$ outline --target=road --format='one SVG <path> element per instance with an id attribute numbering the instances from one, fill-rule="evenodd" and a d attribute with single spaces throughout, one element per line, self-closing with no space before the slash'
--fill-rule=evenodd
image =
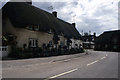
<path id="1" fill-rule="evenodd" d="M 57 78 L 118 78 L 118 57 L 119 53 L 115 52 L 111 52 L 93 51 L 89 51 L 89 53 L 88 55 L 82 54 L 68 55 L 60 56 L 52 58 L 53 57 L 48 58 L 24 60 L 19 60 L 7 61 L 3 61 L 3 70 L 2 68 L 3 74 L 3 78 L 45 78 L 45 80 L 47 80 Z M 64 56 L 70 56 L 69 58 Z M 58 59 L 60 60 L 57 60 Z"/>

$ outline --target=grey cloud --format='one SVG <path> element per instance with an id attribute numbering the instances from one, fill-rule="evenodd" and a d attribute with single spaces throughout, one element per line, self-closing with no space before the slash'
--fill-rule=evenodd
<path id="1" fill-rule="evenodd" d="M 93 0 L 88 0 L 90 2 Z"/>
<path id="2" fill-rule="evenodd" d="M 77 23 L 77 27 L 78 25 L 77 29 L 81 32 L 82 29 L 84 32 L 88 32 L 89 30 L 93 32 L 97 32 L 97 34 L 100 34 L 102 30 L 101 29 L 103 26 L 99 24 L 99 20 L 98 19 L 94 19 L 86 17 L 82 17 L 82 22 L 81 23 Z"/>
<path id="3" fill-rule="evenodd" d="M 68 4 L 65 2 L 54 2 L 53 5 L 56 10 L 58 10 L 63 8 Z"/>
<path id="4" fill-rule="evenodd" d="M 97 17 L 101 17 L 105 16 L 111 18 L 109 19 L 113 19 L 116 20 L 115 22 L 117 22 L 117 20 L 118 19 L 116 13 L 117 15 L 117 13 L 116 9 L 114 9 L 108 8 L 108 5 L 101 5 L 96 9 L 95 13 L 91 14 L 94 16 L 90 17 L 91 16 L 87 15 L 87 11 L 86 13 L 83 12 L 81 16 L 77 16 L 77 19 L 81 19 L 83 21 L 81 22 L 78 21 L 76 22 L 78 31 L 81 32 L 83 30 L 85 32 L 89 32 L 87 31 L 91 30 L 91 32 L 95 32 L 99 35 L 100 34 L 104 31 L 108 30 L 117 29 L 117 27 L 116 23 L 111 23 L 106 19 L 104 19 L 104 21 L 101 19 L 97 19 Z M 71 7 L 76 7 L 77 5 L 81 6 L 81 7 L 83 10 L 84 12 L 84 7 L 85 7 L 82 3 L 78 4 L 78 2 L 57 2 L 53 3 L 49 2 L 36 2 L 38 3 L 34 3 L 33 5 L 37 5 L 40 8 L 45 10 L 49 12 L 51 12 L 48 7 L 53 6 L 58 13 L 58 17 L 63 20 L 70 23 L 71 20 L 72 22 L 72 15 L 75 14 L 74 10 L 70 10 L 69 12 L 67 9 L 67 13 L 62 12 L 63 9 L 69 5 Z M 93 0 L 89 0 L 90 3 Z M 104 22 L 105 24 L 105 25 L 103 24 Z"/>
<path id="5" fill-rule="evenodd" d="M 78 2 L 71 2 L 71 5 L 75 6 L 78 5 Z"/>
<path id="6" fill-rule="evenodd" d="M 97 9 L 93 15 L 96 16 L 111 15 L 113 15 L 116 11 L 114 9 L 108 8 L 108 5 L 103 5 L 101 5 L 101 6 L 97 8 Z M 109 6 L 113 6 L 111 5 L 109 5 Z"/>
<path id="7" fill-rule="evenodd" d="M 33 2 L 33 6 L 34 5 L 44 10 L 49 11 L 49 12 L 53 10 L 57 10 L 62 9 L 65 5 L 66 7 L 66 3 L 64 2 Z M 53 9 L 52 10 L 52 8 L 53 8 Z"/>
<path id="8" fill-rule="evenodd" d="M 33 2 L 33 6 L 34 5 L 39 8 L 47 11 L 50 11 L 50 8 L 48 7 L 52 6 L 52 3 L 48 2 Z"/>
<path id="9" fill-rule="evenodd" d="M 85 8 L 80 2 L 80 6 L 84 12 Z"/>

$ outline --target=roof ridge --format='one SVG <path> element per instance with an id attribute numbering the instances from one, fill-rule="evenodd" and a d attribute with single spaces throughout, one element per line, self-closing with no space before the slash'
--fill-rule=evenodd
<path id="1" fill-rule="evenodd" d="M 114 32 L 119 31 L 120 31 L 120 30 L 112 30 L 110 31 L 105 31 L 104 33 Z"/>

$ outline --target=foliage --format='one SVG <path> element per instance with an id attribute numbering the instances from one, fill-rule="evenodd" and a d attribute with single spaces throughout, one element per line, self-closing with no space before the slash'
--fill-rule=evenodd
<path id="1" fill-rule="evenodd" d="M 53 42 L 54 44 L 58 44 L 59 39 L 60 40 L 57 34 L 54 34 L 53 38 Z"/>
<path id="2" fill-rule="evenodd" d="M 79 48 L 78 50 L 78 48 L 74 48 L 68 49 L 67 46 L 66 46 L 61 47 L 60 45 L 58 49 L 54 48 L 51 48 L 50 50 L 49 46 L 45 46 L 45 44 L 42 46 L 45 48 L 39 48 L 41 47 L 35 48 L 23 48 L 25 49 L 21 48 L 12 47 L 12 51 L 9 55 L 9 57 L 12 57 L 18 59 L 32 58 L 41 57 L 56 56 L 60 55 L 64 55 L 73 54 L 80 53 L 84 52 L 84 49 L 83 48 Z"/>

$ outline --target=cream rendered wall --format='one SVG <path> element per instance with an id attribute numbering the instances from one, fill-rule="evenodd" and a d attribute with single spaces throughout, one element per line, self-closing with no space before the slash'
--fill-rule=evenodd
<path id="1" fill-rule="evenodd" d="M 5 23 L 5 27 L 3 28 L 5 28 L 5 32 L 13 34 L 18 37 L 17 38 L 16 40 L 17 42 L 17 47 L 23 47 L 23 44 L 26 44 L 28 48 L 29 40 L 31 38 L 36 38 L 38 41 L 38 46 L 41 47 L 43 46 L 41 45 L 45 44 L 43 43 L 48 44 L 50 40 L 51 42 L 53 38 L 53 34 L 49 34 L 44 32 L 36 31 L 29 30 L 24 28 L 18 28 L 14 27 L 8 18 L 7 17 L 5 21 L 4 19 Z M 66 43 L 67 39 L 63 36 L 59 35 L 60 40 L 58 44 L 59 46 L 62 41 L 66 46 Z"/>
<path id="2" fill-rule="evenodd" d="M 13 34 L 18 37 L 17 38 L 16 40 L 17 42 L 17 47 L 23 47 L 23 44 L 27 44 L 28 47 L 29 42 L 29 38 L 36 38 L 38 41 L 38 45 L 40 48 L 43 44 L 44 43 L 49 43 L 49 40 L 50 42 L 53 38 L 53 34 L 49 34 L 44 32 L 36 31 L 29 30 L 24 28 L 17 28 L 13 26 L 8 18 L 4 21 L 7 21 L 5 23 L 7 24 L 4 26 L 5 30 L 5 32 Z"/>
<path id="3" fill-rule="evenodd" d="M 45 43 L 46 44 L 50 43 L 48 42 L 51 41 L 53 37 L 53 35 L 52 34 L 44 33 L 46 32 L 32 31 L 24 29 L 20 29 L 18 35 L 16 35 L 20 37 L 17 38 L 18 44 L 16 45 L 20 47 L 24 45 L 22 44 L 27 44 L 28 45 L 30 37 L 31 38 L 36 38 L 38 41 L 38 46 L 41 47 L 43 47 L 41 46 Z M 25 41 L 24 42 L 24 40 L 25 40 Z"/>
<path id="4" fill-rule="evenodd" d="M 43 43 L 48 44 L 50 40 L 51 42 L 53 38 L 53 34 L 49 34 L 44 32 L 36 31 L 29 30 L 24 28 L 17 28 L 13 26 L 8 18 L 7 17 L 5 21 L 4 19 L 5 23 L 4 28 L 5 28 L 5 32 L 13 34 L 17 36 L 17 40 L 16 38 L 17 43 L 17 47 L 23 47 L 23 44 L 27 44 L 27 48 L 28 46 L 30 37 L 31 38 L 36 38 L 38 41 L 38 46 L 41 47 L 43 46 L 41 45 L 45 44 Z M 74 49 L 75 48 L 75 44 L 79 44 L 78 45 L 82 44 L 82 41 L 80 40 L 75 39 L 71 39 L 72 43 L 71 45 Z M 63 36 L 59 35 L 60 40 L 58 44 L 59 46 L 61 42 L 64 42 L 65 45 L 68 45 L 66 43 L 67 39 Z"/>

